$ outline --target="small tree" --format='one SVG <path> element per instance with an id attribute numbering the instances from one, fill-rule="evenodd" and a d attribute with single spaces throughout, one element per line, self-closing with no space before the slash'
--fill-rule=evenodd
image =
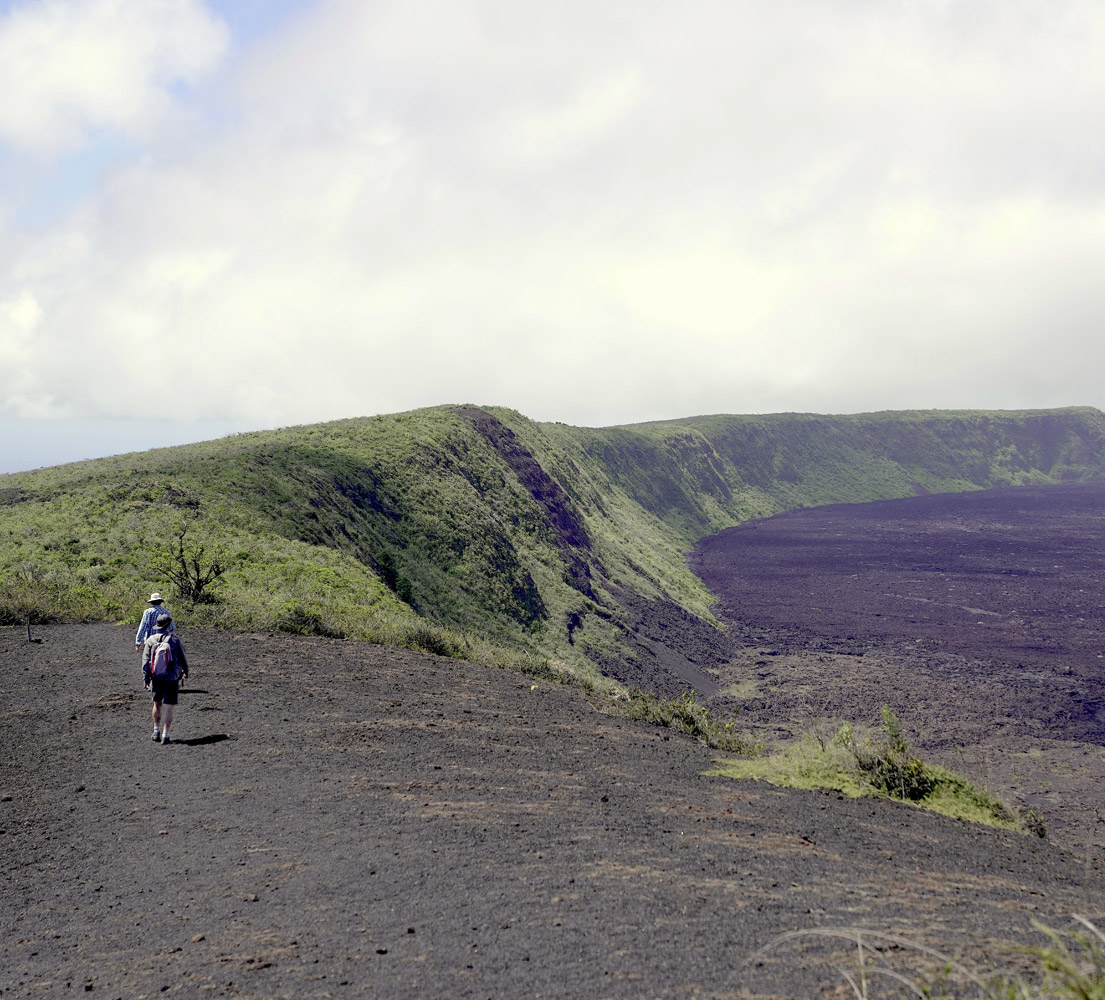
<path id="1" fill-rule="evenodd" d="M 26 624 L 28 642 L 32 641 L 31 626 L 59 619 L 57 587 L 50 582 L 39 566 L 25 563 L 14 573 L 0 590 L 0 625 Z"/>
<path id="2" fill-rule="evenodd" d="M 215 599 L 209 588 L 227 570 L 227 558 L 221 546 L 216 545 L 214 552 L 208 557 L 204 544 L 186 541 L 188 526 L 183 520 L 176 532 L 175 541 L 161 548 L 155 555 L 154 565 L 157 572 L 164 574 L 174 583 L 181 598 L 192 603 L 211 603 Z"/>

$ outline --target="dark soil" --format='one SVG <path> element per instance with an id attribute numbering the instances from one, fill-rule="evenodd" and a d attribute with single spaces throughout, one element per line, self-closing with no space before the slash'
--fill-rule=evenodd
<path id="1" fill-rule="evenodd" d="M 612 716 L 589 694 L 500 670 L 349 641 L 183 631 L 194 672 L 177 715 L 174 746 L 155 745 L 129 628 L 90 625 L 37 629 L 33 644 L 20 629 L 0 629 L 0 997 L 159 996 L 462 998 L 737 998 L 842 995 L 829 950 L 790 946 L 747 960 L 784 931 L 859 924 L 950 950 L 1029 938 L 1031 917 L 1062 927 L 1072 912 L 1105 915 L 1105 883 L 1096 864 L 1041 840 L 952 821 L 907 806 L 703 777 L 715 755 L 691 739 Z M 845 965 L 852 951 L 840 945 L 834 958 Z"/>
<path id="2" fill-rule="evenodd" d="M 717 613 L 729 624 L 733 660 L 716 672 L 728 705 L 743 705 L 743 718 L 783 737 L 807 731 L 830 720 L 878 724 L 881 704 L 892 706 L 917 749 L 1045 815 L 1052 839 L 1101 858 L 1105 799 L 1105 484 L 1077 484 L 940 495 L 797 511 L 736 527 L 699 543 L 692 565 L 721 601 Z"/>
<path id="3" fill-rule="evenodd" d="M 718 689 L 717 673 L 731 661 L 735 651 L 730 636 L 705 621 L 692 615 L 672 601 L 649 599 L 630 591 L 622 590 L 616 595 L 630 625 L 622 634 L 623 646 L 620 657 L 604 659 L 592 653 L 600 670 L 629 688 L 638 688 L 658 697 L 667 699 L 678 698 L 685 692 L 693 691 L 702 696 L 713 695 Z"/>

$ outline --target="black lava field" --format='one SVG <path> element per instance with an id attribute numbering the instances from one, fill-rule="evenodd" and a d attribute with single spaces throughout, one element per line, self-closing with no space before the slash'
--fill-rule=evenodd
<path id="1" fill-rule="evenodd" d="M 881 704 L 889 704 L 907 725 L 918 747 L 1017 800 L 1047 813 L 1058 840 L 1096 851 L 1102 842 L 1105 792 L 1105 483 L 1082 483 L 1010 488 L 800 510 L 744 524 L 700 542 L 692 565 L 719 599 L 717 614 L 727 623 L 734 655 L 721 680 L 733 690 L 740 684 L 745 719 L 798 732 L 817 717 L 877 723 Z"/>

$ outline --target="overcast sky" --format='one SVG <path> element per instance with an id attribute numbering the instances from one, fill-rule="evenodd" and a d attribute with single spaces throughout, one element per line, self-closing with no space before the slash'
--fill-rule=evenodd
<path id="1" fill-rule="evenodd" d="M 1105 6 L 1092 0 L 197 0 L 0 0 L 0 472 L 258 429 L 458 402 L 509 405 L 536 419 L 598 426 L 704 413 L 1105 405 Z"/>

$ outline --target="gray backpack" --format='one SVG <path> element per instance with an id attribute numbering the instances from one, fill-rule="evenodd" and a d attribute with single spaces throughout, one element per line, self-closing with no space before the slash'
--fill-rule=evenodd
<path id="1" fill-rule="evenodd" d="M 173 652 L 170 635 L 162 634 L 153 648 L 150 664 L 150 673 L 152 678 L 163 680 L 177 680 L 181 674 Z"/>

